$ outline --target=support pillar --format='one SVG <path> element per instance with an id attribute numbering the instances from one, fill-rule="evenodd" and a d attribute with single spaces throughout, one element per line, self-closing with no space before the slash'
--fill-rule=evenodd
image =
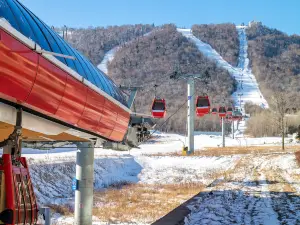
<path id="1" fill-rule="evenodd" d="M 77 143 L 78 151 L 77 149 L 76 164 L 76 172 L 77 188 L 75 192 L 75 225 L 91 225 L 92 223 L 93 194 L 94 172 L 94 147 L 92 142 L 81 142 Z"/>
<path id="2" fill-rule="evenodd" d="M 187 90 L 188 88 L 188 111 L 187 115 L 188 131 L 188 154 L 193 154 L 194 152 L 194 117 L 195 111 L 194 88 L 194 78 L 190 78 L 189 77 L 187 85 L 188 84 Z"/>
<path id="3" fill-rule="evenodd" d="M 222 119 L 222 147 L 225 147 L 225 120 L 223 116 Z"/>

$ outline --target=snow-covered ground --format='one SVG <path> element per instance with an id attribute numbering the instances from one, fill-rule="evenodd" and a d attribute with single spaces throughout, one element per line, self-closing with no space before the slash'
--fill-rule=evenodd
<path id="1" fill-rule="evenodd" d="M 257 156 L 249 155 L 241 157 L 239 162 L 235 165 L 234 169 L 224 176 L 220 178 L 217 182 L 204 190 L 194 203 L 188 206 L 192 212 L 185 219 L 185 225 L 204 224 L 261 224 L 265 225 L 282 224 L 300 224 L 300 215 L 298 211 L 300 204 L 299 191 L 300 183 L 298 182 L 300 170 L 295 161 L 294 155 L 290 154 L 283 155 L 271 155 Z M 288 179 L 285 174 L 289 174 L 294 179 Z"/>
<path id="2" fill-rule="evenodd" d="M 246 26 L 237 26 L 239 36 L 240 44 L 240 48 L 238 62 L 238 66 L 234 67 L 224 60 L 220 54 L 208 44 L 203 42 L 194 36 L 191 29 L 176 29 L 180 32 L 186 37 L 195 43 L 198 48 L 204 55 L 213 60 L 221 67 L 225 69 L 234 77 L 238 84 L 237 91 L 233 93 L 232 97 L 234 101 L 235 107 L 241 108 L 241 109 L 244 114 L 244 104 L 247 102 L 251 102 L 255 104 L 259 105 L 264 108 L 268 108 L 269 107 L 267 102 L 260 91 L 259 86 L 254 75 L 253 75 L 249 66 L 249 60 L 247 51 L 248 45 L 246 35 Z M 245 121 L 241 121 L 238 128 L 237 135 L 242 134 L 246 128 Z"/>
<path id="3" fill-rule="evenodd" d="M 255 217 L 258 222 L 253 224 L 261 224 L 266 219 L 277 214 L 272 211 L 280 210 L 274 202 L 272 193 L 268 193 L 269 180 L 275 170 L 276 176 L 280 176 L 300 194 L 300 186 L 295 180 L 295 174 L 300 172 L 294 160 L 294 156 L 288 153 L 281 155 L 263 155 L 259 156 L 245 155 L 211 156 L 195 156 L 179 157 L 169 153 L 180 152 L 186 137 L 175 134 L 157 134 L 152 140 L 129 152 L 119 152 L 111 150 L 106 150 L 99 148 L 95 150 L 95 181 L 94 186 L 97 191 L 112 185 L 131 183 L 152 185 L 157 184 L 165 185 L 170 184 L 199 183 L 208 187 L 203 193 L 199 206 L 191 205 L 192 212 L 186 219 L 186 224 L 200 224 L 194 221 L 208 221 L 203 224 L 219 224 L 213 222 L 220 220 L 226 214 L 225 221 L 233 221 L 238 215 L 246 221 L 246 217 L 250 220 Z M 69 147 L 46 151 L 41 151 L 29 149 L 24 149 L 23 155 L 27 157 L 30 165 L 31 175 L 39 203 L 44 205 L 53 204 L 67 204 L 72 206 L 74 202 L 74 193 L 71 189 L 72 179 L 75 175 L 75 159 L 77 150 L 75 146 L 67 146 Z M 227 146 L 274 145 L 280 145 L 280 138 L 242 138 L 238 140 L 226 138 Z M 209 146 L 218 146 L 221 142 L 221 136 L 210 134 L 200 134 L 195 136 L 195 146 L 197 150 Z M 60 224 L 72 224 L 72 218 L 54 215 L 54 222 Z M 220 192 L 212 197 L 204 192 L 214 190 Z M 237 214 L 241 207 L 248 207 L 252 211 L 248 214 L 247 210 L 242 210 Z M 288 205 L 287 211 L 296 205 Z M 232 199 L 226 200 L 228 194 Z M 216 211 L 225 212 L 219 215 Z M 216 217 L 213 213 L 217 213 L 218 219 Z M 133 224 L 146 224 L 142 222 Z M 296 204 L 292 200 L 290 204 Z M 96 217 L 94 221 L 100 221 Z M 222 202 L 225 198 L 227 203 Z M 258 182 L 254 183 L 257 177 Z M 224 175 L 228 170 L 228 175 Z M 103 224 L 99 222 L 94 224 Z"/>

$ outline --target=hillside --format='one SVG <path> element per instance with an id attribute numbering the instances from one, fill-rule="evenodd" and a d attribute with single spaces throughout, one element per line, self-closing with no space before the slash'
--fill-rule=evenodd
<path id="1" fill-rule="evenodd" d="M 209 24 L 193 25 L 192 30 L 193 34 L 202 41 L 207 43 L 211 45 L 225 60 L 233 66 L 237 66 L 238 57 L 239 51 L 239 44 L 238 33 L 234 24 L 230 23 L 225 23 L 223 24 Z"/>
<path id="2" fill-rule="evenodd" d="M 276 92 L 286 92 L 288 96 L 287 101 L 290 107 L 300 109 L 300 36 L 296 35 L 288 35 L 275 29 L 271 29 L 259 23 L 256 23 L 247 29 L 247 36 L 249 40 L 249 46 L 248 50 L 251 63 L 251 67 L 260 85 L 262 91 L 267 100 L 271 101 L 272 96 L 276 96 Z"/>
<path id="3" fill-rule="evenodd" d="M 160 85 L 157 89 L 157 96 L 167 99 L 168 115 L 172 115 L 186 100 L 186 83 L 183 81 L 174 81 L 169 79 L 170 74 L 174 71 L 174 66 L 177 65 L 183 73 L 203 73 L 207 71 L 211 78 L 207 80 L 207 85 L 196 80 L 196 91 L 195 95 L 201 95 L 208 93 L 215 105 L 223 103 L 229 104 L 231 98 L 230 96 L 234 89 L 234 81 L 227 71 L 216 66 L 215 62 L 209 60 L 198 50 L 196 46 L 180 33 L 176 29 L 175 25 L 164 25 L 161 29 L 128 44 L 124 46 L 116 53 L 114 58 L 108 67 L 110 76 L 119 84 L 128 85 L 144 86 L 145 90 L 139 93 L 136 100 L 135 107 L 138 112 L 150 114 L 150 108 L 154 94 L 154 84 Z M 186 110 L 182 109 L 166 124 L 166 131 L 171 131 L 184 132 L 186 126 L 185 122 Z M 220 130 L 219 119 L 210 116 L 196 120 L 196 129 L 211 130 Z"/>
<path id="4" fill-rule="evenodd" d="M 72 45 L 74 47 L 84 54 L 96 65 L 100 63 L 104 56 L 104 54 L 116 46 L 118 46 L 145 34 L 149 32 L 154 29 L 154 25 L 147 25 L 138 24 L 134 25 L 115 26 L 101 27 L 94 27 L 76 29 L 74 28 L 69 29 L 68 40 Z"/>

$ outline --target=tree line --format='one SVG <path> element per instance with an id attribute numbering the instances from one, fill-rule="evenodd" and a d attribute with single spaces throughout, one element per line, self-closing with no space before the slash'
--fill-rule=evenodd
<path id="1" fill-rule="evenodd" d="M 81 52 L 91 60 L 95 65 L 99 64 L 102 60 L 106 52 L 117 46 L 123 45 L 125 43 L 141 36 L 153 30 L 155 27 L 154 25 L 146 24 L 138 24 L 134 25 L 113 26 L 101 27 L 77 28 L 69 28 L 68 37 L 67 41 L 74 47 Z"/>
<path id="2" fill-rule="evenodd" d="M 248 51 L 252 69 L 260 85 L 261 90 L 268 101 L 269 102 L 276 92 L 286 92 L 287 96 L 286 100 L 290 108 L 295 111 L 300 110 L 300 35 L 292 35 L 290 36 L 282 32 L 275 29 L 271 29 L 261 24 L 254 24 L 246 30 L 247 36 L 249 40 L 249 46 Z"/>

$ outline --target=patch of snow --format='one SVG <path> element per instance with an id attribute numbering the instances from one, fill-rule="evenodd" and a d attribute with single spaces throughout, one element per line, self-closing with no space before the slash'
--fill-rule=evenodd
<path id="1" fill-rule="evenodd" d="M 108 69 L 107 67 L 108 63 L 112 61 L 113 60 L 116 53 L 119 49 L 120 47 L 118 46 L 116 47 L 115 47 L 106 53 L 103 59 L 99 65 L 97 67 L 102 71 L 107 74 L 108 74 Z"/>

